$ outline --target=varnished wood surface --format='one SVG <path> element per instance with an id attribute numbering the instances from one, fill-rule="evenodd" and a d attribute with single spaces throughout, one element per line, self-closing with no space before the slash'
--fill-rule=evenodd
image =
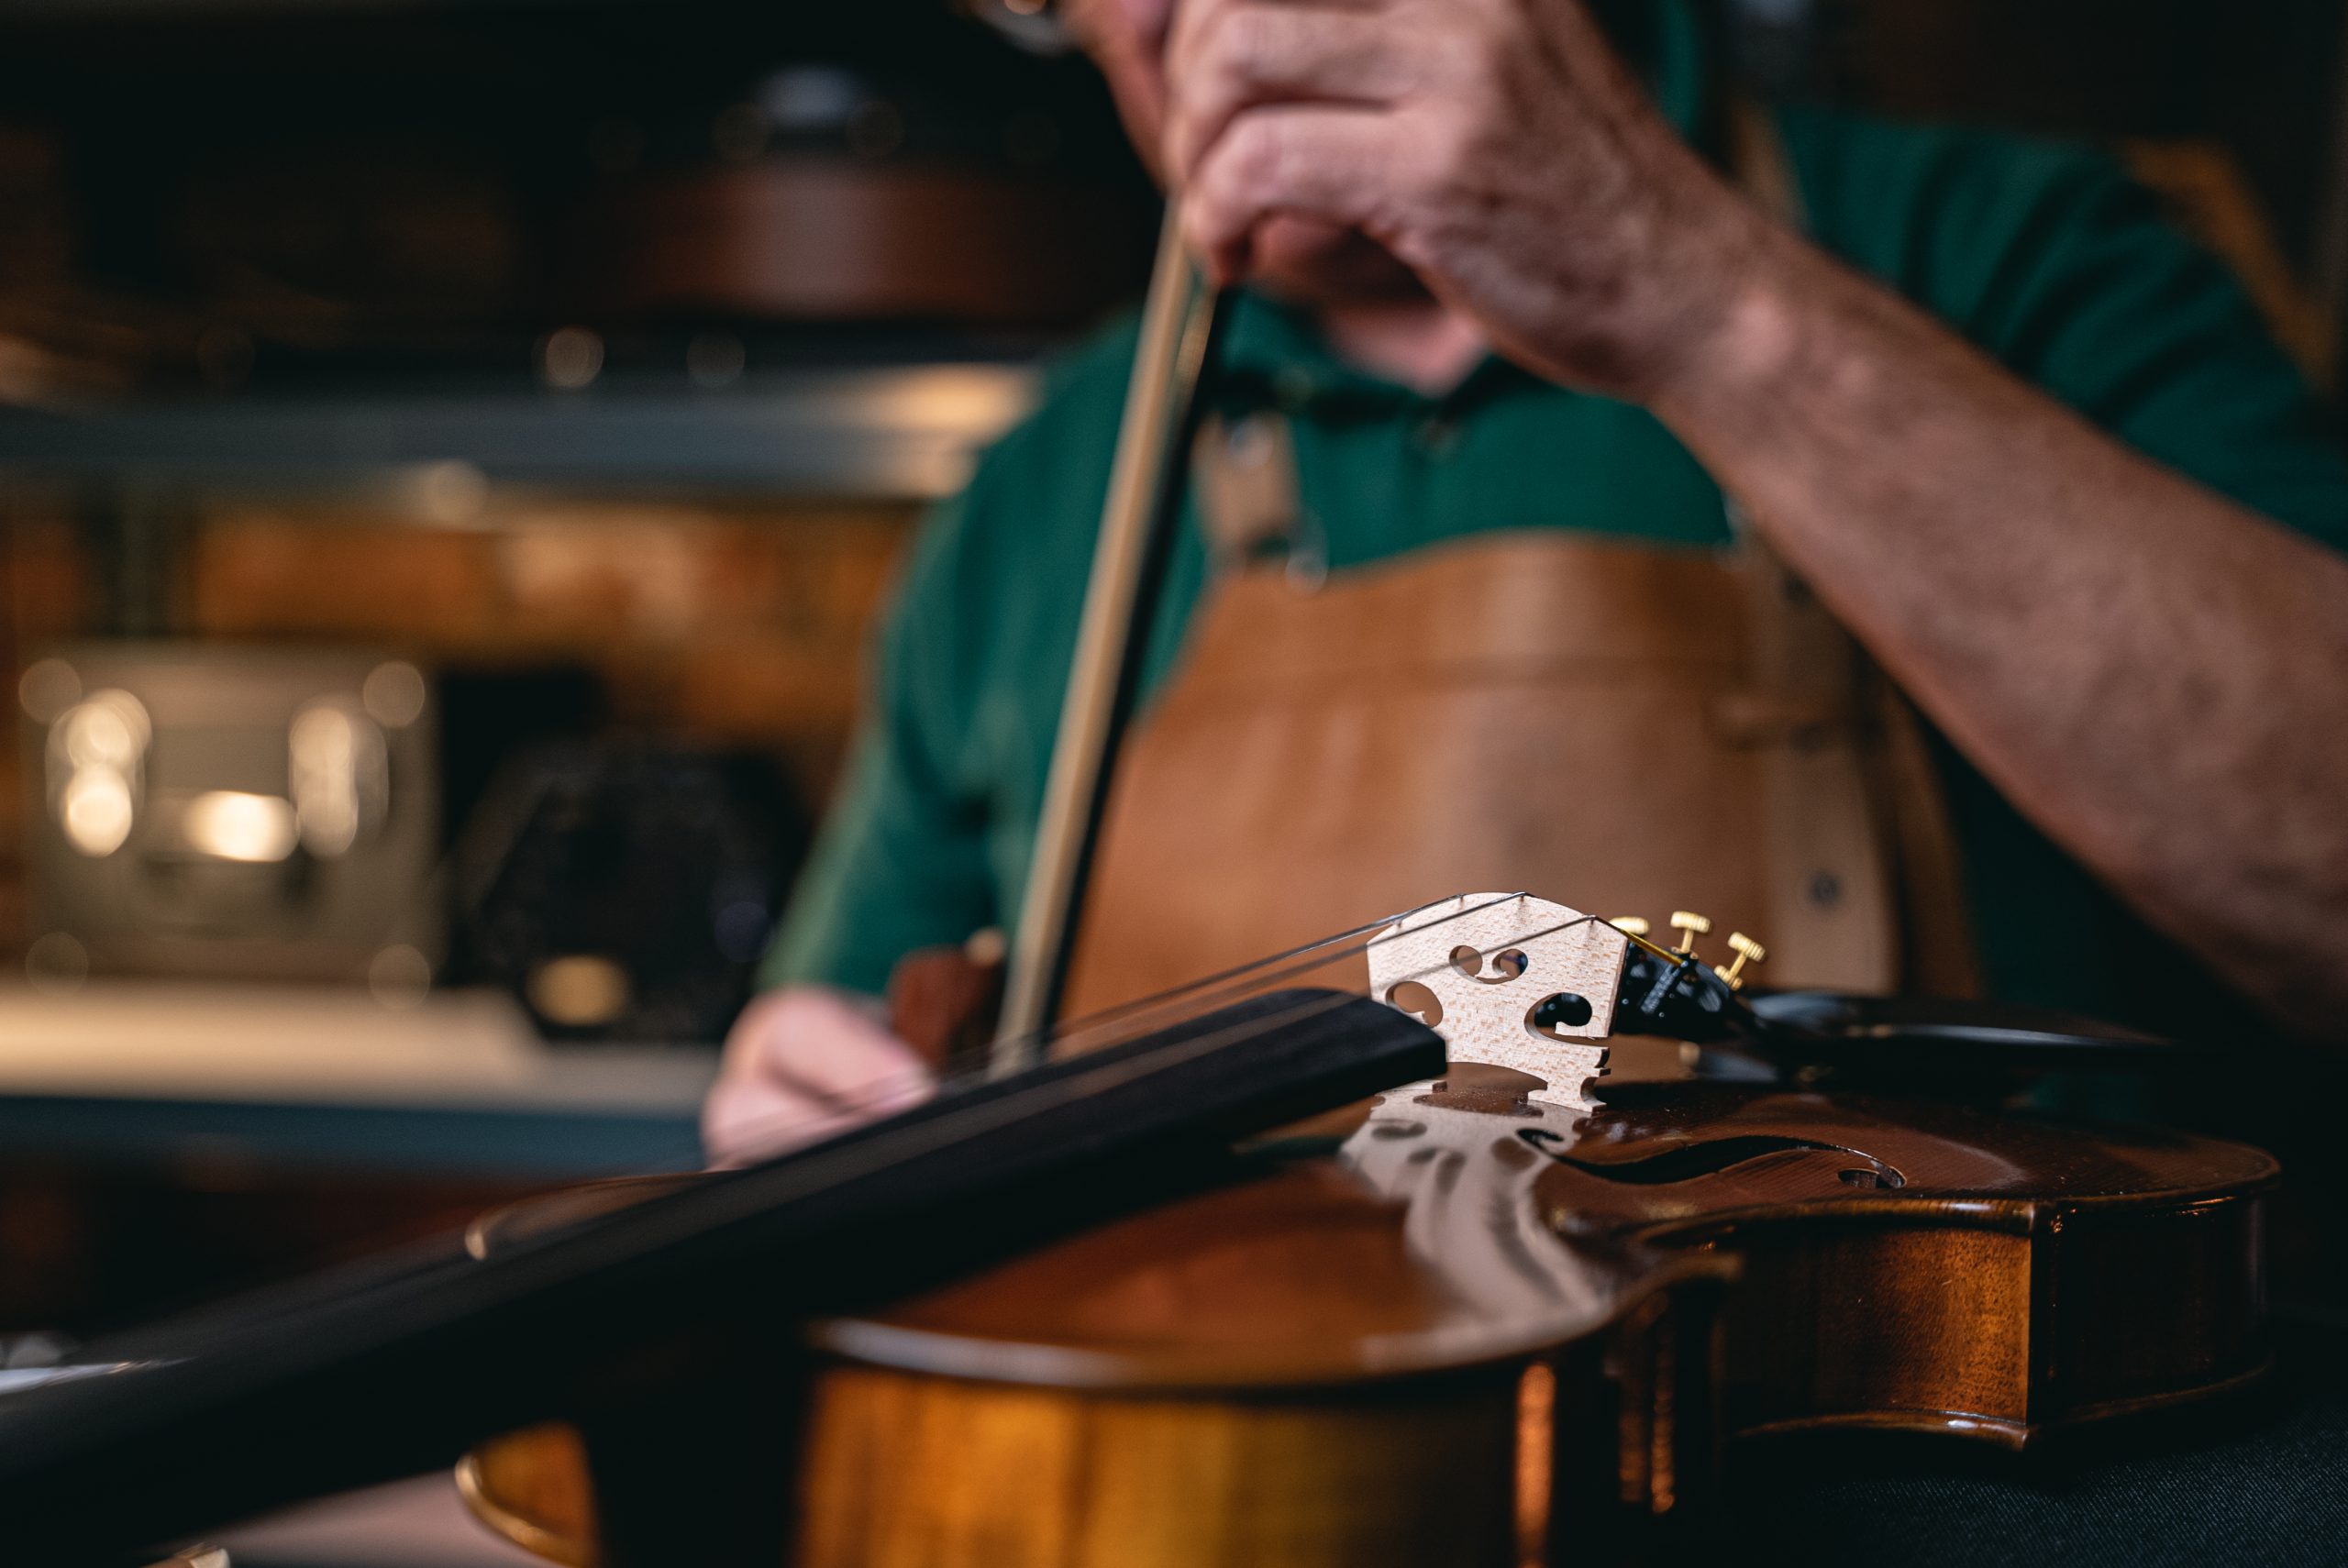
<path id="1" fill-rule="evenodd" d="M 1729 1421 L 1737 1431 L 1784 1432 L 1823 1427 L 1891 1428 L 1947 1433 L 2018 1448 L 2073 1426 L 2231 1390 L 2260 1375 L 2268 1362 L 2263 1202 L 2281 1178 L 2273 1157 L 2249 1146 L 2144 1128 L 2087 1128 L 1995 1115 L 1956 1105 L 1696 1084 L 1620 1086 L 1579 1138 L 1551 1154 L 1538 1191 L 1551 1224 L 1669 1247 L 1733 1252 L 1746 1273 L 1722 1317 Z"/>
<path id="2" fill-rule="evenodd" d="M 1625 1355 L 1656 1309 L 1698 1319 L 1706 1285 L 1741 1268 L 1719 1325 L 1728 1426 L 1756 1435 L 1833 1427 L 1921 1429 L 2018 1447 L 2073 1425 L 2223 1391 L 2258 1375 L 2266 1355 L 2259 1214 L 2277 1170 L 2260 1151 L 2174 1134 L 2070 1128 L 1922 1106 L 1745 1086 L 1618 1084 L 1587 1118 L 1523 1099 L 1521 1081 L 1474 1073 L 1389 1094 L 1358 1120 L 1338 1157 L 1272 1161 L 1250 1179 L 1108 1224 L 873 1318 L 814 1326 L 828 1364 L 811 1405 L 797 1496 L 802 1560 L 816 1563 L 1147 1562 L 1427 1563 L 1542 1561 L 1532 1499 L 1591 1484 L 1659 1507 L 1701 1466 L 1684 1453 L 1712 1391 L 1700 1374 L 1707 1353 Z M 471 1495 L 506 1532 L 569 1562 L 591 1558 L 593 1504 L 576 1439 L 555 1428 L 492 1443 L 469 1461 Z M 1550 1389 L 1535 1436 L 1523 1413 L 1540 1378 Z M 1463 1498 L 1429 1534 L 1427 1496 Z M 1520 1460 L 1536 1449 L 1556 1466 L 1529 1483 Z"/>
<path id="3" fill-rule="evenodd" d="M 870 1370 L 836 1374 L 816 1407 L 799 1559 L 805 1568 L 980 1568 L 996 1563 L 1071 1564 L 1071 1568 L 1170 1568 L 1195 1563 L 1363 1564 L 1501 1564 L 1512 1559 L 1517 1382 L 1513 1376 L 1420 1380 L 1344 1399 L 1275 1396 L 1237 1407 L 1220 1401 L 1118 1397 L 1075 1399 L 1063 1391 L 919 1379 Z"/>
<path id="4" fill-rule="evenodd" d="M 2082 1126 L 1986 1112 L 1959 1104 L 1806 1092 L 1770 1087 L 1696 1082 L 1608 1085 L 1605 1110 L 1583 1127 L 1567 1152 L 1584 1167 L 1627 1176 L 1657 1157 L 1705 1148 L 1733 1149 L 1736 1139 L 1775 1141 L 1792 1147 L 1781 1154 L 1759 1149 L 1686 1184 L 1611 1182 L 1611 1200 L 1587 1185 L 1553 1188 L 1560 1221 L 1646 1224 L 1700 1212 L 1718 1220 L 1748 1206 L 1778 1209 L 1789 1204 L 1864 1205 L 1879 1197 L 1911 1208 L 1946 1203 L 1978 1216 L 2001 1204 L 2143 1208 L 2270 1189 L 2281 1175 L 2273 1156 L 2245 1145 L 2149 1128 Z M 1842 1170 L 1867 1166 L 1868 1159 L 1838 1159 L 1836 1150 L 1869 1157 L 1899 1174 L 1899 1187 L 1855 1187 L 1841 1180 Z"/>
<path id="5" fill-rule="evenodd" d="M 1541 1167 L 1513 1137 L 1527 1123 L 1568 1133 L 1578 1116 L 1544 1104 L 1500 1116 L 1390 1095 L 1353 1130 L 1340 1159 L 1268 1157 L 1249 1178 L 1105 1225 L 871 1318 L 812 1325 L 827 1363 L 807 1404 L 803 1460 L 775 1502 L 796 1512 L 797 1562 L 816 1564 L 1167 1564 L 1227 1562 L 1300 1568 L 1511 1563 L 1547 1530 L 1558 1488 L 1618 1507 L 1667 1507 L 1682 1471 L 1674 1404 L 1706 1405 L 1705 1356 L 1688 1356 L 1686 1391 L 1658 1323 L 1701 1319 L 1726 1259 L 1560 1237 L 1543 1224 L 1531 1195 Z M 487 1444 L 466 1463 L 467 1496 L 507 1535 L 564 1562 L 595 1558 L 591 1447 L 559 1427 Z M 578 1218 L 630 1196 L 610 1186 L 477 1226 L 477 1251 L 529 1226 Z M 1643 1393 L 1627 1411 L 1598 1368 L 1608 1358 L 1641 1368 Z"/>
<path id="6" fill-rule="evenodd" d="M 1505 1564 L 1514 1560 L 1516 1390 L 1513 1379 L 1412 1383 L 1352 1400 L 1274 1399 L 1236 1407 L 1208 1401 L 1121 1397 L 1073 1397 L 1064 1391 L 926 1378 L 864 1367 L 830 1373 L 810 1416 L 810 1457 L 798 1486 L 802 1519 L 794 1562 L 802 1568 L 1001 1568 L 1015 1565 L 1128 1568 L 1242 1562 L 1320 1567 Z M 572 1429 L 555 1425 L 512 1435 L 471 1454 L 459 1474 L 469 1503 L 510 1539 L 559 1562 L 597 1562 L 595 1512 L 584 1447 Z"/>

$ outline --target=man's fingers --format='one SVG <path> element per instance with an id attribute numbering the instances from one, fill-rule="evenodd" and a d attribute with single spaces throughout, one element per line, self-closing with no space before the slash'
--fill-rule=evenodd
<path id="1" fill-rule="evenodd" d="M 1279 105 L 1247 110 L 1206 150 L 1181 197 L 1185 238 L 1219 284 L 1235 282 L 1248 271 L 1250 238 L 1259 225 L 1279 215 L 1360 228 L 1379 237 L 1382 205 L 1390 201 L 1397 117 L 1375 110 L 1316 105 Z"/>
<path id="2" fill-rule="evenodd" d="M 1175 0 L 1173 12 L 1161 37 L 1164 46 L 1163 59 L 1170 65 L 1187 58 L 1196 49 L 1198 39 L 1217 25 L 1221 12 L 1237 7 L 1269 4 L 1301 12 L 1360 12 L 1394 9 L 1405 0 Z"/>
<path id="3" fill-rule="evenodd" d="M 936 1078 L 921 1057 L 882 1026 L 878 1001 L 824 988 L 794 986 L 759 998 L 738 1019 L 727 1040 L 721 1072 L 703 1108 L 703 1144 L 714 1162 L 738 1165 L 760 1159 L 920 1104 L 936 1091 Z"/>
<path id="4" fill-rule="evenodd" d="M 789 1095 L 749 1095 L 714 1097 L 704 1112 L 703 1129 L 704 1151 L 713 1167 L 734 1167 L 751 1164 L 840 1133 L 871 1119 L 844 1111 L 826 1111 Z"/>
<path id="5" fill-rule="evenodd" d="M 705 1149 L 714 1163 L 735 1165 L 748 1163 L 810 1143 L 924 1103 L 934 1091 L 935 1085 L 925 1072 L 916 1077 L 875 1080 L 851 1099 L 813 1097 L 781 1081 L 735 1076 L 716 1085 L 703 1109 L 703 1135 Z"/>
<path id="6" fill-rule="evenodd" d="M 926 1064 L 906 1045 L 877 1031 L 869 1037 L 828 1038 L 779 1037 L 755 1058 L 756 1070 L 770 1082 L 812 1101 L 832 1108 L 854 1108 L 880 1098 L 890 1098 L 935 1082 Z"/>
<path id="7" fill-rule="evenodd" d="M 809 1064 L 792 1052 L 770 1052 L 760 1061 L 724 1074 L 705 1102 L 703 1119 L 703 1143 L 713 1160 L 732 1165 L 767 1157 L 923 1103 L 936 1090 L 933 1077 L 917 1065 L 907 1070 L 880 1072 L 848 1084 L 855 1072 L 827 1074 L 819 1083 L 809 1076 Z"/>
<path id="8" fill-rule="evenodd" d="M 1390 18 L 1383 14 L 1288 4 L 1281 0 L 1224 0 L 1182 39 L 1182 50 L 1169 59 L 1170 108 L 1165 140 L 1166 167 L 1178 185 L 1189 179 L 1198 160 L 1239 113 L 1256 105 L 1304 100 L 1362 106 L 1388 104 L 1409 90 L 1417 74 L 1407 39 Z"/>
<path id="9" fill-rule="evenodd" d="M 836 992 L 811 988 L 781 991 L 761 999 L 738 1021 L 728 1049 L 728 1070 L 748 1072 L 812 1099 L 852 1102 L 865 1087 L 886 1080 L 926 1081 L 930 1075 L 920 1056 L 884 1028 L 868 1010 Z"/>

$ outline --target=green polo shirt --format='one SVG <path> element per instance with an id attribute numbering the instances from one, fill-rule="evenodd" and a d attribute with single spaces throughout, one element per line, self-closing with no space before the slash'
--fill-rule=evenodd
<path id="1" fill-rule="evenodd" d="M 1826 111 L 1785 110 L 1778 118 L 1817 242 L 1933 312 L 2021 375 L 2148 455 L 2336 548 L 2348 549 L 2348 471 L 2310 395 L 2225 269 L 2165 225 L 2153 198 L 2097 153 L 1980 132 L 1896 126 Z M 814 980 L 878 992 L 900 955 L 1015 919 L 1134 347 L 1129 321 L 1056 367 L 1039 412 L 986 455 L 968 490 L 928 520 L 880 634 L 867 716 L 846 777 L 767 967 L 769 982 Z M 1225 414 L 1277 406 L 1291 418 L 1301 497 L 1336 570 L 1480 530 L 1556 527 L 1707 549 L 1728 541 L 1722 493 L 1693 458 L 1645 410 L 1551 385 L 1494 359 L 1443 396 L 1426 397 L 1336 361 L 1303 319 L 1258 296 L 1236 302 L 1211 395 Z M 1988 985 L 2010 999 L 2177 1023 L 2189 971 L 1944 745 L 1941 750 Z M 1184 515 L 1146 666 L 1146 691 L 1173 667 L 1205 569 L 1195 517 Z M 1660 97 L 1683 131 L 1700 138 L 1689 39 L 1675 37 L 1659 66 Z"/>

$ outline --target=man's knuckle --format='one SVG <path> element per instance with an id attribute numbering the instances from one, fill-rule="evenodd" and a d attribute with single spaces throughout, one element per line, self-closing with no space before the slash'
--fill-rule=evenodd
<path id="1" fill-rule="evenodd" d="M 1211 223 L 1224 218 L 1230 207 L 1248 198 L 1257 182 L 1260 155 L 1260 128 L 1255 116 L 1244 116 L 1235 121 L 1226 133 L 1221 151 L 1199 193 L 1202 214 Z"/>
<path id="2" fill-rule="evenodd" d="M 793 989 L 781 992 L 772 998 L 762 1021 L 770 1037 L 786 1034 L 804 1026 L 822 1010 L 820 998 L 803 990 Z"/>
<path id="3" fill-rule="evenodd" d="M 1452 159 L 1448 145 L 1450 136 L 1438 116 L 1429 116 L 1419 127 L 1393 164 L 1390 179 L 1390 187 L 1405 200 L 1420 201 L 1438 191 L 1450 176 Z"/>
<path id="4" fill-rule="evenodd" d="M 1235 83 L 1255 84 L 1268 81 L 1276 68 L 1279 56 L 1278 17 L 1259 6 L 1232 6 L 1218 19 L 1211 58 L 1218 73 Z"/>
<path id="5" fill-rule="evenodd" d="M 1247 194 L 1258 201 L 1271 200 L 1281 194 L 1292 164 L 1295 139 L 1290 131 L 1290 122 L 1285 116 L 1259 116 L 1251 119 L 1245 127 L 1247 137 L 1242 165 Z"/>

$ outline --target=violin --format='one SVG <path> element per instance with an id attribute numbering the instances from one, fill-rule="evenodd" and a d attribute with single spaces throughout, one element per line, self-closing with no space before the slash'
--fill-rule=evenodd
<path id="1" fill-rule="evenodd" d="M 2261 1217 L 2278 1169 L 2261 1151 L 2175 1133 L 2077 1127 L 1778 1082 L 1611 1082 L 1603 1042 L 1621 1029 L 1713 1038 L 1800 1031 L 1763 1022 L 1722 970 L 1565 907 L 1518 894 L 1447 900 L 1312 955 L 1315 977 L 1352 962 L 1378 1000 L 1411 1010 L 1445 1038 L 1450 1067 L 1323 1123 L 1258 1141 L 1210 1188 L 1113 1219 L 877 1311 L 801 1325 L 808 1365 L 787 1471 L 758 1479 L 793 1563 L 1538 1563 L 1620 1550 L 1704 1499 L 1730 1441 L 1819 1430 L 1908 1430 L 2021 1450 L 2093 1425 L 2243 1389 L 2268 1367 Z M 615 1539 L 612 1521 L 676 1517 L 674 1495 L 648 1509 L 623 1441 L 591 1423 L 534 1427 L 476 1448 L 459 1473 L 472 1507 L 506 1536 L 560 1562 L 631 1562 L 659 1554 L 658 1539 Z M 510 1209 L 475 1230 L 482 1252 L 645 1193 L 625 1186 Z M 1294 982 L 1295 955 L 1240 985 Z"/>
<path id="2" fill-rule="evenodd" d="M 2262 1209 L 2276 1170 L 2258 1151 L 2182 1136 L 2055 1125 L 1779 1081 L 1615 1082 L 1606 1069 L 1618 1030 L 1764 1038 L 1780 1054 L 1828 1028 L 1815 998 L 1786 1022 L 1695 957 L 1560 906 L 1510 893 L 1445 900 L 1113 1016 L 1057 1028 L 1041 1066 L 954 1084 L 928 1102 L 744 1170 L 543 1198 L 482 1221 L 466 1239 L 284 1286 L 99 1342 L 78 1364 L 13 1375 L 0 1396 L 0 1507 L 14 1561 L 87 1561 L 455 1458 L 483 1517 L 557 1560 L 603 1562 L 1529 1562 L 1634 1557 L 1694 1518 L 1727 1459 L 1764 1434 L 1894 1426 L 2016 1446 L 2243 1388 L 2266 1367 Z"/>

